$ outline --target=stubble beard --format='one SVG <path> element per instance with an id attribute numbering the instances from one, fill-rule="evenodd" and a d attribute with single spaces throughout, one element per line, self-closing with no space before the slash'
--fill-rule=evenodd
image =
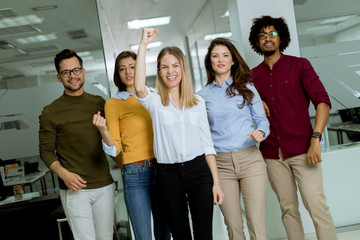
<path id="1" fill-rule="evenodd" d="M 83 81 L 78 87 L 71 87 L 70 83 L 69 85 L 65 85 L 64 87 L 68 90 L 72 92 L 75 92 L 79 90 L 83 87 L 84 83 Z"/>

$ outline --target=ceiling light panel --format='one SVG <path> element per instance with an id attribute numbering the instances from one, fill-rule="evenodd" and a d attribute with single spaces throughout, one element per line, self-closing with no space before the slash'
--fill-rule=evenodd
<path id="1" fill-rule="evenodd" d="M 43 35 L 31 36 L 33 37 L 20 38 L 16 39 L 17 42 L 21 44 L 27 44 L 39 42 L 43 42 L 57 39 L 56 33 L 51 33 L 49 34 Z"/>
<path id="2" fill-rule="evenodd" d="M 161 17 L 145 19 L 138 19 L 136 20 L 128 21 L 127 24 L 128 29 L 140 29 L 140 28 L 156 26 L 165 25 L 169 24 L 170 22 L 171 17 L 169 16 L 164 16 L 166 17 Z"/>
<path id="3" fill-rule="evenodd" d="M 222 33 L 212 34 L 206 35 L 204 36 L 204 40 L 208 40 L 210 41 L 216 38 L 221 37 L 225 38 L 229 38 L 233 35 L 232 34 L 231 32 L 224 32 L 226 33 Z"/>
<path id="4" fill-rule="evenodd" d="M 161 46 L 162 42 L 160 41 L 155 41 L 157 42 L 152 42 L 147 45 L 147 49 L 154 48 Z M 131 45 L 130 47 L 132 51 L 137 52 L 139 45 L 137 44 L 135 45 Z"/>
<path id="5" fill-rule="evenodd" d="M 0 28 L 4 28 L 22 26 L 26 25 L 41 24 L 43 21 L 43 19 L 38 17 L 37 15 L 28 15 L 24 16 L 20 16 L 7 18 L 2 18 L 0 21 Z"/>

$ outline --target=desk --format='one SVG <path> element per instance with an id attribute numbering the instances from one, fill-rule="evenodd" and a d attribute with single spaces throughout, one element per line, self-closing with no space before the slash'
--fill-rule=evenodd
<path id="1" fill-rule="evenodd" d="M 338 123 L 332 124 L 326 128 L 330 131 L 336 131 L 337 133 L 338 144 L 343 144 L 343 132 L 348 133 L 356 133 L 360 134 L 360 124 L 356 124 L 351 122 L 341 122 L 343 123 Z"/>
<path id="2" fill-rule="evenodd" d="M 6 186 L 11 186 L 23 184 L 29 184 L 30 188 L 30 191 L 33 192 L 32 185 L 32 184 L 40 180 L 41 184 L 42 191 L 43 195 L 47 195 L 47 189 L 45 177 L 46 175 L 50 170 L 49 169 L 45 169 L 42 171 L 29 174 L 28 174 L 22 177 L 14 177 L 6 179 L 3 181 L 3 185 Z"/>
<path id="3" fill-rule="evenodd" d="M 23 194 L 23 198 L 18 200 L 17 199 L 16 200 L 14 196 L 10 196 L 5 199 L 1 201 L 0 202 L 0 206 L 3 205 L 13 203 L 24 201 L 26 201 L 30 200 L 35 197 L 39 197 L 40 196 L 39 192 L 30 192 L 32 193 L 27 193 Z"/>

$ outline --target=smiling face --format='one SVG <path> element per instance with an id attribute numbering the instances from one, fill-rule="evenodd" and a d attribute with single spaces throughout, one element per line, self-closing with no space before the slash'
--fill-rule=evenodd
<path id="1" fill-rule="evenodd" d="M 67 94 L 73 96 L 78 96 L 84 93 L 84 89 L 83 87 L 85 80 L 86 73 L 84 68 L 81 72 L 82 73 L 75 75 L 73 71 L 71 71 L 69 76 L 65 77 L 62 73 L 67 70 L 72 70 L 76 68 L 81 68 L 81 65 L 76 57 L 72 57 L 70 58 L 61 60 L 59 64 L 59 74 L 57 74 L 58 81 L 62 83 L 64 87 L 66 95 Z"/>
<path id="2" fill-rule="evenodd" d="M 136 61 L 131 57 L 127 57 L 122 59 L 119 61 L 119 74 L 121 82 L 124 83 L 127 89 L 132 88 L 133 88 L 134 84 L 134 75 L 135 65 Z"/>
<path id="3" fill-rule="evenodd" d="M 262 33 L 268 33 L 266 37 L 262 39 L 262 38 L 259 37 L 259 46 L 265 56 L 270 56 L 274 54 L 280 54 L 280 39 L 279 35 L 275 36 L 270 36 L 269 32 L 274 31 L 276 31 L 277 30 L 273 27 L 275 26 L 268 26 L 264 28 L 263 28 L 261 32 Z"/>
<path id="4" fill-rule="evenodd" d="M 182 71 L 181 66 L 178 59 L 173 55 L 169 54 L 167 54 L 161 59 L 159 69 L 159 73 L 163 81 L 169 89 L 179 87 L 180 84 L 182 79 Z"/>
<path id="5" fill-rule="evenodd" d="M 231 67 L 234 63 L 231 53 L 227 47 L 223 45 L 217 45 L 212 49 L 210 57 L 211 65 L 215 75 L 225 75 L 228 79 L 231 75 Z"/>

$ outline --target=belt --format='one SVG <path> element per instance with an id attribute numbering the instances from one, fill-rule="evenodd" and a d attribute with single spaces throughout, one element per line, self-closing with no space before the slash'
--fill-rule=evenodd
<path id="1" fill-rule="evenodd" d="M 141 165 L 147 166 L 151 166 L 155 165 L 156 161 L 154 158 L 152 159 L 148 159 L 140 161 L 134 162 L 130 163 L 132 164 Z"/>

